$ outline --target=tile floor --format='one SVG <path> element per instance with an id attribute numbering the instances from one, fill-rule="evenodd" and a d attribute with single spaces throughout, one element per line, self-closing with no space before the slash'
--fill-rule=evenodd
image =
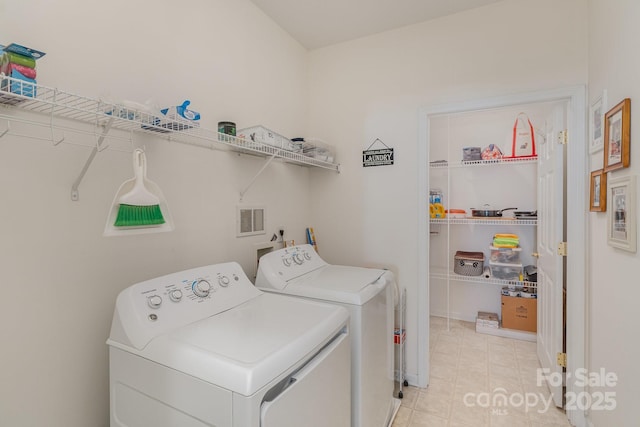
<path id="1" fill-rule="evenodd" d="M 429 388 L 405 387 L 401 406 L 392 427 L 444 426 L 459 427 L 507 426 L 512 427 L 570 427 L 563 411 L 552 405 L 545 411 L 545 404 L 550 398 L 546 385 L 537 386 L 537 370 L 540 366 L 537 359 L 535 343 L 476 333 L 474 323 L 451 320 L 449 331 L 444 318 L 432 317 L 430 327 L 430 383 Z M 505 400 L 493 399 L 505 396 L 508 403 L 500 405 Z M 529 399 L 530 405 L 524 404 L 521 399 Z"/>

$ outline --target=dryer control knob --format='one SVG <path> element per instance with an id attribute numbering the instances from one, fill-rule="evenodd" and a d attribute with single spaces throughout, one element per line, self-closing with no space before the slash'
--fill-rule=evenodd
<path id="1" fill-rule="evenodd" d="M 156 295 L 153 295 L 148 298 L 148 305 L 152 308 L 156 309 L 160 307 L 162 303 L 162 299 L 160 296 Z"/>
<path id="2" fill-rule="evenodd" d="M 292 258 L 295 263 L 299 265 L 302 265 L 304 261 L 304 259 L 300 253 L 295 253 Z"/>
<path id="3" fill-rule="evenodd" d="M 230 280 L 227 276 L 222 276 L 218 278 L 218 282 L 220 286 L 225 287 L 229 286 Z"/>
<path id="4" fill-rule="evenodd" d="M 192 289 L 195 295 L 202 298 L 207 297 L 211 291 L 212 287 L 210 283 L 206 280 L 204 279 L 200 279 L 198 280 L 193 282 Z"/>
<path id="5" fill-rule="evenodd" d="M 182 298 L 183 295 L 181 290 L 175 289 L 177 290 L 172 290 L 169 294 L 171 300 L 175 302 L 179 302 Z"/>
<path id="6" fill-rule="evenodd" d="M 287 267 L 291 266 L 291 258 L 283 258 L 282 260 L 284 265 Z"/>
<path id="7" fill-rule="evenodd" d="M 309 261 L 311 260 L 311 255 L 307 252 L 305 250 L 304 254 L 304 258 Z"/>

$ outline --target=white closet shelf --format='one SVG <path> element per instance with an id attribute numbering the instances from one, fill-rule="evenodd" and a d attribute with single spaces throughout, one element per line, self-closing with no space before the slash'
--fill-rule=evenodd
<path id="1" fill-rule="evenodd" d="M 490 285 L 497 285 L 515 287 L 524 287 L 537 289 L 537 282 L 503 280 L 492 278 L 486 278 L 482 276 L 467 276 L 461 275 L 451 272 L 440 272 L 431 272 L 430 277 L 434 279 L 451 280 L 453 281 L 477 283 L 481 285 L 487 284 Z"/>
<path id="2" fill-rule="evenodd" d="M 451 162 L 444 160 L 433 161 L 429 164 L 430 168 L 458 168 L 496 166 L 498 166 L 528 164 L 536 164 L 538 160 L 537 157 L 521 157 L 519 158 L 505 158 L 489 160 L 458 161 Z"/>
<path id="3" fill-rule="evenodd" d="M 445 218 L 435 219 L 431 218 L 429 222 L 435 225 L 488 225 L 492 226 L 499 225 L 497 226 L 508 225 L 524 225 L 537 226 L 537 219 L 533 218 L 525 219 L 506 218 L 502 219 L 490 218 Z"/>
<path id="4" fill-rule="evenodd" d="M 209 148 L 222 145 L 241 152 L 267 157 L 279 158 L 285 161 L 305 166 L 321 168 L 339 172 L 339 164 L 328 162 L 281 148 L 220 133 L 216 131 L 199 127 L 199 123 L 176 117 L 161 116 L 115 104 L 73 94 L 56 89 L 12 78 L 0 74 L 0 104 L 50 116 L 52 124 L 54 118 L 70 119 L 89 124 L 138 133 L 152 134 L 171 141 L 202 146 Z M 6 114 L 0 109 L 0 118 L 10 121 L 21 121 L 16 116 Z M 35 97 L 23 95 L 35 93 Z"/>

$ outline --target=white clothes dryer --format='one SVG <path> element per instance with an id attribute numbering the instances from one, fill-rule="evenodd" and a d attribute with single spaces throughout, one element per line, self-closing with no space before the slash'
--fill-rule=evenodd
<path id="1" fill-rule="evenodd" d="M 250 427 L 350 426 L 350 340 L 347 310 L 331 305 L 262 292 L 253 286 L 237 263 L 226 263 L 192 269 L 136 284 L 122 291 L 117 298 L 110 336 L 107 342 L 110 352 L 110 418 L 112 427 L 201 427 L 205 426 Z"/>
<path id="2" fill-rule="evenodd" d="M 352 427 L 385 427 L 391 424 L 400 403 L 393 395 L 394 386 L 393 343 L 395 278 L 392 272 L 385 270 L 327 264 L 310 245 L 299 245 L 267 253 L 260 258 L 256 282 L 258 288 L 266 291 L 290 295 L 310 300 L 327 302 L 347 308 L 350 312 L 352 395 Z"/>

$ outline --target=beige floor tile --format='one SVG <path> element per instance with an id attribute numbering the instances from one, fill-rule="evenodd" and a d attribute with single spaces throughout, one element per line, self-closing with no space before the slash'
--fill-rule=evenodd
<path id="1" fill-rule="evenodd" d="M 431 377 L 439 378 L 445 380 L 450 381 L 454 381 L 456 377 L 457 373 L 457 368 L 454 366 L 446 365 L 432 364 L 430 367 L 430 373 Z"/>
<path id="2" fill-rule="evenodd" d="M 534 342 L 524 341 L 520 340 L 516 340 L 514 343 L 515 348 L 517 352 L 522 352 L 532 354 L 536 354 L 537 350 L 537 344 Z"/>
<path id="3" fill-rule="evenodd" d="M 542 369 L 534 365 L 524 364 L 519 364 L 519 373 L 521 380 L 522 384 L 541 385 L 546 385 Z"/>
<path id="4" fill-rule="evenodd" d="M 391 427 L 407 427 L 413 412 L 413 410 L 407 407 L 401 406 L 398 410 L 393 423 Z"/>
<path id="5" fill-rule="evenodd" d="M 569 427 L 570 425 L 563 410 L 555 407 L 556 406 L 552 406 L 547 410 L 542 412 L 538 411 L 532 411 L 527 414 L 529 419 L 532 423 L 539 423 L 540 425 L 551 426 L 564 426 Z"/>
<path id="6" fill-rule="evenodd" d="M 463 394 L 467 391 L 489 391 L 489 378 L 486 374 L 482 375 L 458 375 L 455 386 L 454 392 L 458 394 Z"/>
<path id="7" fill-rule="evenodd" d="M 453 356 L 449 354 L 440 352 L 434 352 L 430 357 L 431 364 L 434 365 L 446 366 L 457 367 L 458 361 L 458 356 Z"/>
<path id="8" fill-rule="evenodd" d="M 489 410 L 478 405 L 472 406 L 462 402 L 454 402 L 451 411 L 450 422 L 465 425 L 470 425 L 478 427 L 487 426 L 489 425 Z"/>
<path id="9" fill-rule="evenodd" d="M 514 346 L 513 339 L 502 337 L 490 335 L 487 335 L 487 340 L 490 345 L 492 344 L 499 345 L 505 347 L 514 348 Z"/>
<path id="10" fill-rule="evenodd" d="M 449 342 L 453 343 L 458 344 L 462 343 L 463 337 L 463 333 L 457 330 L 451 330 L 447 331 L 444 331 L 439 334 L 439 340 L 442 342 Z"/>
<path id="11" fill-rule="evenodd" d="M 454 392 L 454 399 L 458 396 L 463 396 L 467 393 L 486 393 L 490 391 L 488 382 L 486 378 L 470 377 L 465 378 L 461 378 L 457 380 L 455 385 Z"/>
<path id="12" fill-rule="evenodd" d="M 440 417 L 441 418 L 448 419 L 452 402 L 449 396 L 426 393 L 419 393 L 416 402 L 414 410 Z"/>
<path id="13" fill-rule="evenodd" d="M 408 427 L 430 426 L 428 427 L 448 427 L 448 418 L 442 418 L 432 414 L 419 411 L 415 410 Z"/>
<path id="14" fill-rule="evenodd" d="M 403 387 L 403 397 L 401 400 L 401 405 L 408 408 L 413 409 L 417 397 L 420 389 L 419 388 L 408 386 L 410 387 Z"/>
<path id="15" fill-rule="evenodd" d="M 488 357 L 487 350 L 482 351 L 482 349 L 467 347 L 463 342 L 460 352 L 459 356 L 460 360 L 471 361 L 477 361 L 487 363 L 488 361 Z"/>
<path id="16" fill-rule="evenodd" d="M 491 427 L 531 427 L 531 421 L 525 416 L 515 416 L 509 412 L 508 414 L 492 413 L 490 416 L 490 423 Z"/>
<path id="17" fill-rule="evenodd" d="M 520 371 L 517 368 L 497 365 L 490 365 L 489 370 L 489 379 L 493 382 L 520 383 L 521 381 Z"/>
<path id="18" fill-rule="evenodd" d="M 515 353 L 499 352 L 495 352 L 490 350 L 488 354 L 489 363 L 492 365 L 496 365 L 504 367 L 513 368 L 518 368 L 518 362 L 516 358 Z"/>
<path id="19" fill-rule="evenodd" d="M 445 396 L 450 399 L 453 393 L 455 386 L 455 382 L 445 380 L 440 378 L 432 377 L 429 384 L 427 388 L 421 390 L 421 393 L 425 393 L 436 394 L 441 396 Z"/>
<path id="20" fill-rule="evenodd" d="M 474 333 L 476 335 L 470 334 L 465 334 L 462 340 L 462 344 L 463 344 L 465 348 L 484 351 L 486 352 L 488 348 L 487 338 Z"/>
<path id="21" fill-rule="evenodd" d="M 442 353 L 453 356 L 457 358 L 460 352 L 461 344 L 456 342 L 446 341 L 439 338 L 435 345 L 435 349 L 434 347 L 435 352 Z"/>

